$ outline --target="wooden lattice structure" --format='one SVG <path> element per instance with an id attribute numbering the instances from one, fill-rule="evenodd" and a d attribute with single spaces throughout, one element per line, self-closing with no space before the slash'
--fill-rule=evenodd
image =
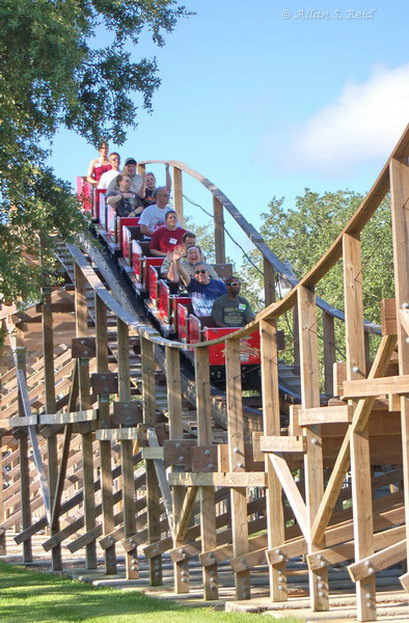
<path id="1" fill-rule="evenodd" d="M 358 621 L 376 620 L 376 572 L 407 560 L 409 517 L 409 213 L 409 132 L 408 128 L 361 206 L 316 266 L 297 283 L 225 196 L 209 182 L 180 163 L 173 162 L 175 207 L 182 212 L 182 172 L 198 178 L 213 195 L 217 261 L 225 262 L 223 212 L 228 210 L 264 255 L 267 307 L 245 328 L 225 339 L 226 385 L 224 408 L 220 407 L 221 398 L 211 393 L 208 359 L 209 342 L 189 345 L 168 341 L 150 327 L 141 324 L 133 309 L 107 288 L 78 249 L 68 246 L 66 253 L 75 277 L 62 298 L 56 289 L 45 289 L 42 306 L 21 312 L 3 307 L 0 311 L 5 340 L 1 378 L 3 398 L 0 419 L 2 466 L 0 473 L 0 546 L 5 554 L 7 531 L 15 531 L 24 562 L 32 560 L 32 536 L 44 533 L 43 549 L 49 552 L 53 570 L 63 569 L 62 544 L 72 552 L 84 550 L 87 569 L 97 566 L 97 551 L 104 552 L 106 573 L 116 573 L 118 552 L 125 556 L 127 579 L 138 577 L 138 558 L 143 554 L 149 561 L 151 586 L 162 583 L 162 554 L 169 553 L 173 562 L 175 593 L 189 593 L 189 559 L 198 556 L 202 567 L 205 600 L 218 598 L 218 563 L 228 560 L 234 573 L 237 600 L 251 599 L 250 570 L 268 563 L 271 600 L 276 603 L 288 599 L 287 562 L 304 555 L 308 561 L 311 609 L 325 611 L 329 606 L 328 567 L 349 560 L 348 571 L 356 585 Z M 375 327 L 366 323 L 362 297 L 361 232 L 389 190 L 392 204 L 395 299 L 383 301 L 382 333 L 373 362 L 368 362 L 368 344 Z M 257 328 L 261 337 L 261 405 L 258 419 L 243 400 L 239 340 Z M 296 341 L 291 371 L 300 370 L 301 404 L 293 404 L 280 388 L 282 368 L 277 349 L 277 321 L 292 309 Z M 344 276 L 344 315 L 315 297 L 314 288 L 341 258 Z M 25 328 L 33 321 L 41 322 L 44 349 L 35 359 L 23 340 Z M 335 364 L 334 322 L 345 322 L 346 361 Z M 274 302 L 274 272 L 284 274 L 293 286 L 285 298 Z M 193 348 L 195 380 L 185 378 L 181 370 L 181 352 Z M 64 312 L 64 337 L 55 348 L 56 317 Z M 324 336 L 322 361 L 318 349 L 317 322 L 322 313 Z M 409 590 L 409 574 L 401 572 L 402 588 Z M 380 487 L 390 487 L 382 497 L 375 495 Z"/>

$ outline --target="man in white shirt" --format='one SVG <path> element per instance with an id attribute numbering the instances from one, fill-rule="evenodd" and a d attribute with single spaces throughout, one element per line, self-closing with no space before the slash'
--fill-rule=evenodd
<path id="1" fill-rule="evenodd" d="M 141 231 L 145 238 L 150 239 L 156 230 L 165 226 L 166 218 L 166 213 L 173 209 L 168 205 L 169 197 L 169 192 L 166 187 L 160 187 L 155 190 L 154 196 L 157 203 L 145 208 L 140 217 L 139 224 Z"/>
<path id="2" fill-rule="evenodd" d="M 113 182 L 120 173 L 120 155 L 116 152 L 112 152 L 109 156 L 109 161 L 111 165 L 112 169 L 103 173 L 99 181 L 97 188 L 102 189 L 107 189 L 112 180 Z"/>

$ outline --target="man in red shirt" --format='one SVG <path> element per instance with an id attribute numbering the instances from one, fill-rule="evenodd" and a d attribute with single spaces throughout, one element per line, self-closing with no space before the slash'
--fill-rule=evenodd
<path id="1" fill-rule="evenodd" d="M 150 242 L 150 252 L 152 256 L 157 256 L 161 257 L 166 256 L 169 252 L 173 251 L 176 246 L 182 243 L 182 237 L 186 230 L 178 226 L 176 211 L 167 211 L 165 219 L 165 226 L 155 231 Z"/>

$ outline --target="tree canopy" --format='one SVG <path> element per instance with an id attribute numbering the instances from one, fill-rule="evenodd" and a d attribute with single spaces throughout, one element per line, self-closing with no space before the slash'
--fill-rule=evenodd
<path id="1" fill-rule="evenodd" d="M 68 240 L 84 226 L 69 185 L 56 177 L 46 163 L 50 143 L 59 126 L 75 131 L 95 145 L 102 139 L 123 144 L 128 129 L 137 126 L 137 106 L 133 99 L 135 91 L 141 95 L 143 109 L 152 110 L 152 95 L 160 84 L 156 60 L 144 58 L 134 62 L 128 49 L 137 45 L 142 31 L 147 30 L 156 44 L 162 47 L 165 35 L 173 30 L 179 18 L 190 14 L 174 0 L 45 0 L 2 0 L 0 7 L 0 146 L 0 294 L 7 300 L 36 298 L 43 275 L 53 269 L 52 234 L 56 232 Z M 96 33 L 106 32 L 106 46 L 96 48 Z M 37 263 L 41 243 L 42 249 L 41 269 Z"/>
<path id="2" fill-rule="evenodd" d="M 297 198 L 293 207 L 285 209 L 283 198 L 273 198 L 268 207 L 268 211 L 261 215 L 264 220 L 260 232 L 266 242 L 277 256 L 283 261 L 289 261 L 295 274 L 300 278 L 310 270 L 331 245 L 362 201 L 363 196 L 353 191 L 326 192 L 322 194 L 306 189 L 304 195 Z M 380 323 L 380 298 L 393 297 L 393 267 L 390 201 L 388 196 L 381 204 L 362 232 L 362 276 L 365 319 Z M 263 290 L 262 264 L 259 252 L 255 251 L 250 255 L 258 269 L 246 262 L 241 269 L 243 291 L 257 310 L 263 306 L 260 295 Z M 316 293 L 338 309 L 343 310 L 343 283 L 342 264 L 340 260 L 325 277 L 317 284 Z M 337 343 L 341 352 L 343 348 L 343 339 L 344 328 L 339 326 L 337 332 Z M 289 321 L 283 325 L 288 336 Z"/>

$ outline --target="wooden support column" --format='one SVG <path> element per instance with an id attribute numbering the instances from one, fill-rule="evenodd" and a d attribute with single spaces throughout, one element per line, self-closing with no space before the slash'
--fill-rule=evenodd
<path id="1" fill-rule="evenodd" d="M 46 408 L 46 413 L 51 414 L 56 412 L 54 361 L 53 319 L 52 309 L 51 290 L 50 286 L 43 287 L 42 324 L 43 347 L 44 361 L 44 373 Z M 48 479 L 50 495 L 50 508 L 54 508 L 58 473 L 57 435 L 53 434 L 47 438 L 48 468 Z M 57 571 L 62 570 L 61 543 L 52 548 L 52 567 L 53 571 Z M 55 525 L 51 527 L 51 535 L 56 534 L 59 530 L 59 523 L 58 518 L 55 518 Z"/>
<path id="2" fill-rule="evenodd" d="M 197 418 L 198 446 L 211 445 L 213 441 L 210 392 L 210 376 L 208 348 L 196 348 L 195 353 L 196 410 Z M 213 487 L 200 487 L 200 507 L 202 550 L 207 551 L 215 548 L 217 544 L 216 539 L 216 515 L 215 492 Z M 218 578 L 217 563 L 203 568 L 204 599 L 213 600 L 218 598 Z"/>
<path id="3" fill-rule="evenodd" d="M 3 452 L 3 439 L 0 435 L 0 556 L 6 555 L 6 532 L 1 530 L 1 526 L 6 517 L 4 505 L 4 487 L 3 466 L 2 462 Z"/>
<path id="4" fill-rule="evenodd" d="M 141 335 L 142 382 L 143 380 L 143 420 L 145 424 L 154 428 L 156 424 L 155 372 L 155 365 L 154 344 L 145 337 Z M 146 489 L 147 511 L 148 539 L 149 545 L 161 540 L 160 512 L 160 489 L 153 460 L 146 459 Z M 149 570 L 150 584 L 153 586 L 159 586 L 163 584 L 162 575 L 162 558 L 160 554 L 149 559 Z"/>
<path id="5" fill-rule="evenodd" d="M 409 188 L 409 167 L 406 157 L 406 161 L 391 159 L 390 166 L 392 217 L 395 287 L 396 315 L 400 319 L 400 311 L 409 307 L 409 217 L 408 210 Z M 409 558 L 409 398 L 406 394 L 400 397 L 401 409 L 401 419 L 404 484 L 407 561 Z M 397 323 L 398 341 L 399 369 L 399 375 L 409 374 L 409 344 L 406 340 L 408 336 L 399 319 Z M 409 573 L 405 573 L 400 579 L 405 590 L 409 592 Z"/>
<path id="6" fill-rule="evenodd" d="M 336 360 L 335 335 L 334 318 L 333 316 L 324 311 L 322 312 L 323 321 L 323 330 L 324 352 L 324 375 L 325 377 L 324 390 L 328 395 L 333 395 L 333 365 Z"/>
<path id="7" fill-rule="evenodd" d="M 173 207 L 177 214 L 178 220 L 180 225 L 183 226 L 184 219 L 183 208 L 183 197 L 182 174 L 182 170 L 176 167 L 173 167 Z"/>
<path id="8" fill-rule="evenodd" d="M 28 429 L 25 427 L 21 427 L 18 432 L 19 452 L 20 488 L 21 514 L 21 531 L 30 527 L 32 522 L 31 516 L 30 493 L 29 457 L 28 448 Z M 26 349 L 23 347 L 16 347 L 17 369 L 23 371 L 24 377 L 26 374 Z M 23 542 L 23 562 L 32 562 L 33 558 L 32 551 L 32 542 L 31 537 Z M 19 416 L 24 418 L 25 414 L 19 389 Z"/>
<path id="9" fill-rule="evenodd" d="M 134 477 L 133 458 L 133 440 L 121 440 L 122 475 L 123 479 L 123 510 L 125 535 L 126 539 L 135 536 L 136 532 L 136 515 Z M 120 401 L 131 401 L 129 353 L 130 349 L 129 342 L 129 331 L 128 326 L 119 318 L 117 319 L 118 353 L 119 397 Z M 125 551 L 126 571 L 126 575 L 127 579 L 135 579 L 139 577 L 139 567 L 136 540 L 134 548 Z"/>
<path id="10" fill-rule="evenodd" d="M 183 439 L 182 405 L 181 380 L 180 369 L 180 355 L 178 349 L 166 346 L 166 368 L 167 398 L 169 418 L 169 439 Z M 189 572 L 188 559 L 173 562 L 175 590 L 177 594 L 189 593 Z M 181 514 L 185 495 L 185 488 L 177 486 L 172 487 L 173 511 L 173 516 L 176 520 Z M 185 543 L 186 539 L 178 539 L 176 534 L 173 543 L 173 548 L 182 547 Z M 171 471 L 177 471 L 176 466 Z"/>
<path id="11" fill-rule="evenodd" d="M 93 439 L 93 432 L 82 433 L 83 480 L 84 508 L 85 528 L 87 532 L 95 528 L 96 524 L 95 497 L 94 482 L 93 457 L 93 451 L 92 447 Z M 75 263 L 75 295 L 76 327 L 77 337 L 85 337 L 88 332 L 87 320 L 88 314 L 86 295 L 86 280 L 79 266 Z M 89 357 L 81 357 L 77 359 L 79 386 L 79 395 L 80 409 L 85 410 L 91 408 L 90 391 L 90 382 L 89 361 Z M 96 544 L 96 539 L 86 544 L 86 569 L 94 569 L 97 567 Z"/>
<path id="12" fill-rule="evenodd" d="M 320 406 L 320 385 L 317 334 L 317 324 L 315 294 L 306 287 L 300 287 L 298 291 L 298 310 L 300 345 L 302 408 L 307 409 Z M 306 452 L 304 456 L 305 493 L 309 534 L 324 491 L 323 460 L 321 425 L 305 426 L 304 433 L 306 440 Z M 328 611 L 328 572 L 326 568 L 309 572 L 309 577 L 311 608 L 316 611 Z M 323 542 L 315 543 L 309 539 L 308 550 L 311 553 L 323 547 Z"/>
<path id="13" fill-rule="evenodd" d="M 300 368 L 300 339 L 299 328 L 298 309 L 296 304 L 293 309 L 293 351 L 294 365 L 296 368 Z"/>
<path id="14" fill-rule="evenodd" d="M 223 206 L 221 202 L 216 198 L 218 197 L 213 196 L 213 204 L 214 224 L 215 246 L 215 251 L 216 263 L 226 263 L 225 245 L 225 241 L 224 220 Z"/>
<path id="15" fill-rule="evenodd" d="M 354 380 L 366 378 L 366 367 L 365 342 L 363 324 L 364 319 L 362 295 L 362 279 L 361 246 L 359 236 L 344 234 L 343 241 L 345 316 L 346 348 L 347 363 L 346 368 L 347 380 Z M 373 553 L 373 519 L 370 452 L 368 426 L 367 422 L 361 431 L 352 430 L 350 445 L 354 531 L 354 539 L 355 561 L 357 562 Z M 356 581 L 357 607 L 357 615 L 359 621 L 371 621 L 376 620 L 376 588 L 375 575 Z M 358 401 L 349 401 L 355 408 Z"/>
<path id="16" fill-rule="evenodd" d="M 101 468 L 100 470 L 102 501 L 103 525 L 103 534 L 108 535 L 114 530 L 115 524 L 114 518 L 113 487 L 111 445 L 111 440 L 104 440 L 99 442 Z M 95 294 L 96 353 L 97 361 L 97 374 L 109 373 L 108 358 L 107 307 L 97 294 Z M 98 394 L 99 421 L 99 425 L 101 429 L 110 428 L 110 407 L 109 402 L 110 398 L 109 394 Z M 117 568 L 115 541 L 112 544 L 104 549 L 105 563 L 105 568 L 106 574 L 116 574 Z"/>
<path id="17" fill-rule="evenodd" d="M 267 259 L 263 256 L 264 287 L 265 305 L 266 307 L 275 301 L 275 272 L 274 268 Z"/>
<path id="18" fill-rule="evenodd" d="M 264 436 L 280 436 L 280 405 L 278 383 L 278 358 L 276 328 L 276 322 L 267 320 L 260 323 L 260 345 L 263 421 Z M 266 454 L 265 461 L 265 468 L 267 475 L 266 507 L 267 515 L 268 548 L 271 549 L 285 542 L 285 527 L 281 485 L 271 462 Z M 285 601 L 288 597 L 287 591 L 286 564 L 284 560 L 276 564 L 269 566 L 270 596 L 273 601 Z"/>
<path id="19" fill-rule="evenodd" d="M 240 339 L 227 339 L 226 344 L 226 387 L 227 399 L 228 443 L 229 465 L 230 472 L 245 472 L 244 427 L 242 407 L 242 394 L 240 352 Z M 248 534 L 246 487 L 231 488 L 231 520 L 233 539 L 233 554 L 236 558 L 249 551 Z M 238 600 L 250 599 L 250 573 L 248 569 L 235 572 L 235 578 L 236 596 Z"/>

